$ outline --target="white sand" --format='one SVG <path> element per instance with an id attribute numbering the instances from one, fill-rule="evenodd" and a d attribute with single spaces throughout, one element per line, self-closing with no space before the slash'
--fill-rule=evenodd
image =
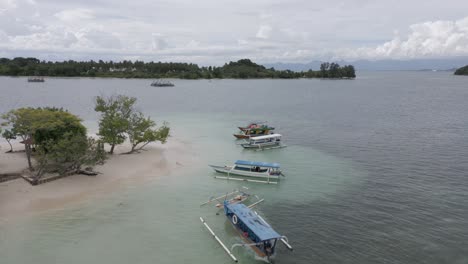
<path id="1" fill-rule="evenodd" d="M 129 150 L 129 145 L 117 146 L 114 154 L 103 166 L 96 166 L 95 170 L 102 173 L 96 176 L 75 175 L 33 187 L 22 179 L 18 179 L 6 182 L 0 183 L 0 220 L 7 220 L 23 214 L 33 213 L 46 210 L 63 207 L 68 204 L 81 201 L 87 198 L 98 194 L 102 195 L 113 191 L 129 184 L 151 180 L 158 176 L 168 174 L 174 170 L 185 168 L 180 164 L 187 165 L 194 161 L 195 156 L 189 152 L 187 144 L 178 141 L 171 137 L 166 145 L 155 143 L 146 146 L 146 150 L 136 154 L 122 155 L 118 154 Z M 0 173 L 19 172 L 27 167 L 27 161 L 24 153 L 4 153 L 9 149 L 8 145 L 1 143 L 0 148 Z M 16 145 L 15 150 L 21 149 L 21 145 Z"/>

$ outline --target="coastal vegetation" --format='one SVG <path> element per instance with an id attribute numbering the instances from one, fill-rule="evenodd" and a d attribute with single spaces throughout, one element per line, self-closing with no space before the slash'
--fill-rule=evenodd
<path id="1" fill-rule="evenodd" d="M 300 78 L 355 78 L 355 68 L 351 65 L 341 66 L 336 63 L 322 63 L 320 70 L 311 70 L 298 72 L 287 70 L 277 70 L 260 65 L 253 62 L 249 59 L 242 59 L 235 62 L 229 62 L 220 67 L 212 66 L 200 66 L 190 63 L 156 62 L 149 62 L 125 60 L 120 62 L 106 61 L 75 61 L 71 60 L 59 62 L 43 61 L 33 58 L 28 58 L 18 57 L 13 59 L 4 58 L 0 58 L 0 75 L 9 76 L 45 76 L 68 77 L 104 77 L 127 78 L 169 78 L 192 79 L 220 79 L 229 78 L 240 79 L 263 78 L 285 79 Z"/>
<path id="2" fill-rule="evenodd" d="M 128 137 L 131 147 L 130 153 L 140 150 L 148 144 L 159 140 L 162 144 L 166 143 L 170 129 L 165 121 L 161 127 L 155 129 L 156 123 L 149 117 L 145 117 L 143 113 L 135 109 L 136 98 L 122 95 L 116 95 L 105 98 L 100 96 L 96 97 L 95 104 L 95 110 L 101 114 L 99 122 L 99 130 L 98 134 L 104 143 L 108 143 L 111 147 L 109 153 L 113 155 L 115 146 L 123 143 Z"/>
<path id="3" fill-rule="evenodd" d="M 46 107 L 44 108 L 20 108 L 12 110 L 2 116 L 5 121 L 1 125 L 7 128 L 2 135 L 8 141 L 17 137 L 21 139 L 21 143 L 24 144 L 28 167 L 32 175 L 33 181 L 37 182 L 45 173 L 71 174 L 79 173 L 83 165 L 92 166 L 105 160 L 105 156 L 102 150 L 102 144 L 95 140 L 87 137 L 87 131 L 78 117 L 61 108 Z M 31 158 L 35 158 L 36 162 L 33 162 Z"/>
<path id="4" fill-rule="evenodd" d="M 453 73 L 456 75 L 468 75 L 468 65 L 465 66 L 458 69 Z"/>
<path id="5" fill-rule="evenodd" d="M 9 152 L 13 152 L 12 140 L 19 139 L 23 145 L 28 167 L 28 177 L 33 185 L 38 184 L 39 180 L 46 174 L 68 175 L 79 174 L 96 175 L 92 167 L 98 164 L 103 164 L 107 158 L 107 154 L 103 147 L 106 142 L 110 145 L 110 153 L 113 154 L 115 146 L 123 143 L 128 137 L 131 147 L 129 153 L 137 152 L 151 142 L 159 141 L 164 144 L 169 136 L 170 129 L 167 123 L 158 128 L 153 120 L 135 109 L 136 98 L 119 95 L 105 98 L 97 97 L 95 101 L 95 110 L 101 114 L 98 138 L 88 137 L 86 128 L 82 123 L 81 119 L 64 109 L 55 107 L 21 108 L 11 110 L 1 116 L 3 120 L 0 127 L 0 134 L 10 145 Z"/>

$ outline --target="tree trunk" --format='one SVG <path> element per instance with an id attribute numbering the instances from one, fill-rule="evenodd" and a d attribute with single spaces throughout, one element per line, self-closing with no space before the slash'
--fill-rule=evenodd
<path id="1" fill-rule="evenodd" d="M 8 144 L 9 142 L 10 147 L 10 151 L 7 152 L 11 152 L 9 153 L 13 152 L 12 144 L 11 144 L 10 140 L 7 139 Z"/>
<path id="2" fill-rule="evenodd" d="M 109 153 L 112 154 L 113 154 L 114 150 L 115 144 L 111 144 L 111 148 Z"/>
<path id="3" fill-rule="evenodd" d="M 28 164 L 30 170 L 33 171 L 34 169 L 32 165 L 31 158 L 31 146 L 29 144 L 25 144 L 25 150 L 27 158 Z"/>

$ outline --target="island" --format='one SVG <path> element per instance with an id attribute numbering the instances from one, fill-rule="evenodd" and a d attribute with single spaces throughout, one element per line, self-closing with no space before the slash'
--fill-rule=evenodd
<path id="1" fill-rule="evenodd" d="M 453 73 L 456 75 L 468 75 L 468 65 L 465 66 L 458 69 Z"/>
<path id="2" fill-rule="evenodd" d="M 149 62 L 125 60 L 120 62 L 106 61 L 76 61 L 72 60 L 56 62 L 44 61 L 34 58 L 28 58 L 19 57 L 12 59 L 4 58 L 0 58 L 0 76 L 40 76 L 63 77 L 101 77 L 124 78 L 151 78 L 155 79 L 168 78 L 191 79 L 260 79 L 264 78 L 279 79 L 312 78 L 351 79 L 356 77 L 355 70 L 352 65 L 341 66 L 336 63 L 331 63 L 325 62 L 321 64 L 320 69 L 297 72 L 289 70 L 278 70 L 260 65 L 253 62 L 249 59 L 242 59 L 235 62 L 229 62 L 220 67 L 212 66 L 201 66 L 191 63 L 159 62 Z"/>

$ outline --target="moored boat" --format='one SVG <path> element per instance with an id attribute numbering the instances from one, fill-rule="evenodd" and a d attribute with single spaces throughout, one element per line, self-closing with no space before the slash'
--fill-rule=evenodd
<path id="1" fill-rule="evenodd" d="M 261 136 L 270 134 L 274 129 L 274 127 L 270 127 L 266 125 L 262 125 L 257 127 L 244 129 L 244 130 L 241 129 L 240 133 L 236 134 L 234 134 L 235 137 L 239 139 L 247 139 L 251 137 Z"/>
<path id="2" fill-rule="evenodd" d="M 243 127 L 238 127 L 241 131 L 245 131 L 245 130 L 254 128 L 258 128 L 262 126 L 265 126 L 266 122 L 250 122 L 247 126 Z M 272 129 L 274 129 L 273 127 Z"/>
<path id="3" fill-rule="evenodd" d="M 228 166 L 222 166 L 210 165 L 216 172 L 221 173 L 228 174 L 228 176 L 233 175 L 248 177 L 252 177 L 270 179 L 279 179 L 279 176 L 283 174 L 280 169 L 280 164 L 276 163 L 259 162 L 242 160 L 237 160 L 234 165 Z"/>
<path id="4" fill-rule="evenodd" d="M 174 85 L 174 84 L 168 81 L 158 80 L 151 82 L 151 86 L 156 87 L 173 87 Z"/>
<path id="5" fill-rule="evenodd" d="M 230 256 L 233 261 L 238 262 L 237 259 L 231 251 L 236 247 L 250 247 L 257 256 L 269 262 L 276 253 L 276 247 L 279 242 L 283 243 L 291 252 L 293 249 L 286 236 L 281 235 L 277 232 L 256 212 L 252 208 L 265 200 L 261 199 L 256 202 L 247 206 L 241 203 L 233 203 L 228 200 L 223 201 L 223 205 L 224 213 L 228 220 L 233 226 L 242 240 L 242 242 L 232 245 L 230 249 L 225 245 L 209 226 L 201 216 L 200 220 L 214 238 L 222 247 L 225 252 Z"/>
<path id="6" fill-rule="evenodd" d="M 232 248 L 239 246 L 250 246 L 257 255 L 262 258 L 266 258 L 268 260 L 276 254 L 276 245 L 281 241 L 288 249 L 292 250 L 292 248 L 289 244 L 286 237 L 277 232 L 256 212 L 249 207 L 241 203 L 231 204 L 226 201 L 224 203 L 224 211 L 226 216 L 245 243 L 232 245 Z"/>
<path id="7" fill-rule="evenodd" d="M 286 146 L 282 145 L 281 139 L 282 135 L 280 134 L 269 134 L 271 135 L 267 135 L 255 137 L 251 137 L 247 139 L 245 143 L 239 144 L 243 147 L 247 149 L 264 149 L 279 148 L 284 147 Z"/>
<path id="8" fill-rule="evenodd" d="M 43 77 L 30 77 L 26 80 L 29 82 L 43 82 L 45 81 Z"/>

